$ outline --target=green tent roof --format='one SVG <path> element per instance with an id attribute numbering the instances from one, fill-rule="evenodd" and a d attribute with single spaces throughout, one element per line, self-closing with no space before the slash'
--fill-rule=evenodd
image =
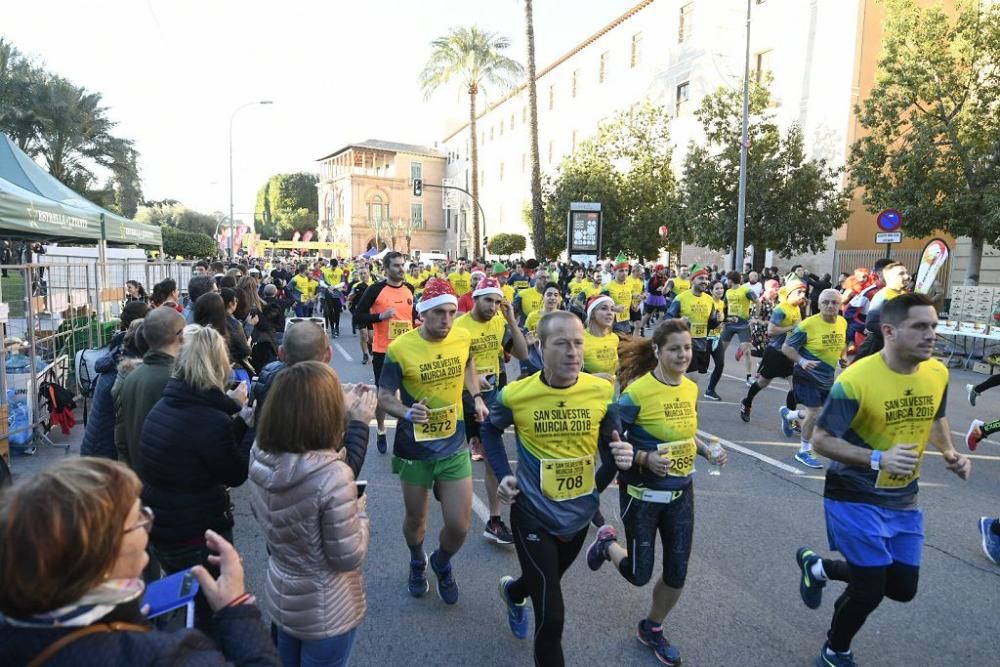
<path id="1" fill-rule="evenodd" d="M 162 246 L 162 235 L 159 227 L 135 222 L 106 210 L 81 196 L 60 182 L 17 147 L 6 134 L 0 133 L 0 232 L 32 239 L 59 239 L 85 241 L 97 241 L 102 238 L 101 223 L 103 216 L 105 231 L 105 237 L 108 242 L 126 245 Z"/>

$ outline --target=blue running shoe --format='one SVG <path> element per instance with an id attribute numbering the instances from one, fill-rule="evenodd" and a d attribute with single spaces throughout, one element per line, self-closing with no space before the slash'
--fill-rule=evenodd
<path id="1" fill-rule="evenodd" d="M 791 438 L 794 437 L 794 431 L 789 415 L 791 412 L 787 406 L 782 406 L 779 411 L 780 419 L 780 424 L 783 435 L 787 438 Z"/>
<path id="2" fill-rule="evenodd" d="M 438 567 L 435 562 L 435 558 L 437 551 L 432 553 L 429 559 L 430 566 L 438 580 L 437 589 L 439 596 L 445 603 L 451 605 L 457 602 L 459 594 L 459 590 L 452 571 L 452 565 L 450 562 L 442 568 Z"/>
<path id="3" fill-rule="evenodd" d="M 616 541 L 617 537 L 617 531 L 613 526 L 605 524 L 598 529 L 596 537 L 587 550 L 586 557 L 589 568 L 593 571 L 597 571 L 608 558 L 607 548 L 610 543 Z"/>
<path id="4" fill-rule="evenodd" d="M 854 659 L 852 652 L 842 653 L 835 652 L 829 649 L 828 644 L 825 642 L 821 651 L 815 662 L 816 667 L 857 667 L 857 663 Z"/>
<path id="5" fill-rule="evenodd" d="M 426 554 L 422 560 L 410 560 L 410 570 L 408 582 L 408 590 L 411 596 L 418 598 L 423 596 L 429 589 L 429 587 L 425 572 L 427 564 Z"/>
<path id="6" fill-rule="evenodd" d="M 996 565 L 1000 565 L 1000 536 L 992 532 L 991 527 L 994 520 L 992 517 L 981 517 L 979 521 L 979 528 L 982 540 L 982 548 L 988 559 Z"/>
<path id="7" fill-rule="evenodd" d="M 798 549 L 796 559 L 801 571 L 800 586 L 800 594 L 805 605 L 811 609 L 816 609 L 820 606 L 822 599 L 822 589 L 826 586 L 826 581 L 817 579 L 812 575 L 811 568 L 821 558 L 808 548 L 803 547 Z"/>
<path id="8" fill-rule="evenodd" d="M 386 433 L 377 433 L 376 444 L 377 449 L 380 454 L 385 454 L 387 451 L 387 440 Z"/>
<path id="9" fill-rule="evenodd" d="M 672 645 L 663 634 L 661 626 L 655 626 L 649 623 L 646 618 L 639 622 L 636 636 L 639 642 L 651 649 L 659 662 L 670 667 L 676 667 L 682 663 L 678 649 Z"/>
<path id="10" fill-rule="evenodd" d="M 817 469 L 823 469 L 823 464 L 818 459 L 814 457 L 811 451 L 801 451 L 795 455 L 795 459 L 802 464 L 810 468 Z"/>
<path id="11" fill-rule="evenodd" d="M 527 638 L 529 631 L 529 619 L 527 601 L 526 599 L 519 604 L 514 603 L 511 599 L 508 590 L 515 580 L 510 576 L 503 576 L 499 582 L 498 589 L 500 596 L 506 607 L 509 626 L 514 636 L 518 639 L 523 640 Z"/>

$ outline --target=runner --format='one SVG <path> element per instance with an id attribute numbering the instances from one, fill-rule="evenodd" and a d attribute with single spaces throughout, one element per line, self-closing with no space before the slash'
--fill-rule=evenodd
<path id="1" fill-rule="evenodd" d="M 732 339 L 738 336 L 741 349 L 737 349 L 737 361 L 744 360 L 747 381 L 751 376 L 751 357 L 743 346 L 750 343 L 750 313 L 758 299 L 756 292 L 749 286 L 741 284 L 741 274 L 735 270 L 726 274 L 730 285 L 725 291 L 725 324 L 713 353 L 714 366 L 704 395 L 709 398 L 718 397 L 716 388 L 725 368 L 725 353 Z"/>
<path id="2" fill-rule="evenodd" d="M 574 300 L 591 285 L 585 276 L 585 270 L 581 267 L 577 267 L 574 272 L 574 278 L 568 283 L 569 299 Z"/>
<path id="3" fill-rule="evenodd" d="M 865 325 L 866 335 L 864 340 L 859 346 L 854 360 L 857 361 L 882 349 L 883 342 L 880 326 L 880 311 L 884 304 L 904 293 L 906 285 L 910 278 L 907 268 L 899 262 L 891 262 L 879 268 L 876 264 L 883 286 L 871 297 L 870 302 L 865 310 Z M 867 296 L 859 295 L 858 299 L 863 301 Z"/>
<path id="4" fill-rule="evenodd" d="M 408 589 L 412 596 L 421 597 L 429 590 L 425 570 L 428 562 L 438 579 L 437 592 L 446 604 L 457 603 L 459 590 L 453 574 L 451 559 L 461 548 L 469 529 L 472 500 L 471 460 L 465 442 L 464 416 L 461 408 L 463 385 L 472 395 L 476 420 L 486 419 L 487 409 L 479 389 L 479 380 L 471 353 L 471 337 L 467 329 L 453 327 L 458 300 L 449 282 L 441 279 L 430 279 L 416 308 L 424 321 L 423 325 L 399 336 L 388 347 L 380 379 L 379 406 L 398 420 L 393 447 L 392 469 L 400 478 L 405 509 L 403 532 L 410 554 Z M 423 549 L 427 517 L 428 491 L 433 488 L 441 505 L 443 522 L 438 548 L 428 558 Z"/>
<path id="5" fill-rule="evenodd" d="M 461 258 L 458 262 L 457 271 L 448 274 L 447 278 L 456 294 L 458 298 L 471 291 L 472 281 L 471 275 L 468 271 L 468 261 Z"/>
<path id="6" fill-rule="evenodd" d="M 726 288 L 724 282 L 716 281 L 711 284 L 709 293 L 712 297 L 716 326 L 710 329 L 706 337 L 713 365 L 713 370 L 709 382 L 711 388 L 712 378 L 721 377 L 725 363 L 725 351 L 720 344 L 720 340 L 727 317 L 727 305 L 725 299 Z M 704 396 L 710 400 L 721 400 L 713 386 L 710 391 L 706 389 Z"/>
<path id="7" fill-rule="evenodd" d="M 499 593 L 506 606 L 510 628 L 517 639 L 528 637 L 527 600 L 530 596 L 535 615 L 534 653 L 535 665 L 560 666 L 565 664 L 561 643 L 565 614 L 560 580 L 582 549 L 589 523 L 599 506 L 599 493 L 610 483 L 618 469 L 629 469 L 633 460 L 632 446 L 620 439 L 612 385 L 581 372 L 585 334 L 577 316 L 563 311 L 547 314 L 538 325 L 544 370 L 506 386 L 494 400 L 488 421 L 482 427 L 483 441 L 490 464 L 500 479 L 500 499 L 513 503 L 510 516 L 522 575 L 517 579 L 506 575 L 499 580 Z M 503 430 L 514 424 L 519 462 L 515 478 L 502 442 Z"/>
<path id="8" fill-rule="evenodd" d="M 671 300 L 680 294 L 687 291 L 691 288 L 691 272 L 688 266 L 684 265 L 679 267 L 677 276 L 670 279 L 667 285 L 667 291 Z"/>
<path id="9" fill-rule="evenodd" d="M 372 328 L 370 324 L 363 325 L 358 321 L 356 305 L 366 290 L 372 283 L 367 265 L 359 263 L 357 267 L 350 275 L 351 283 L 349 288 L 348 307 L 352 315 L 352 329 L 358 333 L 359 343 L 362 353 L 362 365 L 367 364 L 372 350 L 371 336 Z"/>
<path id="10" fill-rule="evenodd" d="M 740 418 L 745 422 L 749 422 L 754 398 L 761 391 L 767 387 L 774 378 L 787 378 L 792 374 L 793 364 L 781 351 L 786 334 L 794 329 L 802 319 L 800 307 L 805 301 L 806 288 L 805 283 L 791 276 L 783 287 L 779 289 L 779 303 L 774 308 L 767 328 L 768 340 L 758 371 L 758 379 L 749 387 L 747 395 L 741 402 Z M 794 393 L 790 388 L 786 395 L 786 406 L 793 411 L 796 407 Z"/>
<path id="11" fill-rule="evenodd" d="M 795 456 L 796 460 L 810 468 L 819 469 L 823 467 L 821 462 L 813 456 L 810 442 L 816 420 L 826 400 L 833 382 L 837 366 L 846 367 L 846 336 L 847 322 L 839 313 L 842 298 L 838 290 L 832 288 L 821 291 L 818 301 L 819 313 L 802 320 L 786 338 L 781 351 L 794 364 L 792 388 L 797 403 L 803 405 L 805 409 L 791 409 L 783 405 L 779 411 L 782 431 L 786 437 L 793 437 L 792 421 L 798 421 L 801 425 L 800 451 Z"/>
<path id="12" fill-rule="evenodd" d="M 312 316 L 313 310 L 313 304 L 317 290 L 319 286 L 319 282 L 309 275 L 307 263 L 302 263 L 298 265 L 296 275 L 292 277 L 288 284 L 292 288 L 293 294 L 296 300 L 294 310 L 296 317 L 308 317 Z"/>
<path id="13" fill-rule="evenodd" d="M 499 283 L 493 278 L 483 278 L 473 292 L 474 304 L 471 311 L 455 320 L 455 327 L 467 329 L 471 337 L 471 350 L 479 381 L 479 388 L 486 404 L 490 405 L 500 385 L 501 366 L 505 347 L 509 345 L 512 356 L 522 361 L 528 359 L 528 348 L 526 340 L 518 327 L 511 304 L 505 300 Z M 489 465 L 485 467 L 484 483 L 487 492 L 490 515 L 482 536 L 499 544 L 511 544 L 513 540 L 509 530 L 502 520 L 497 492 L 498 481 Z M 479 461 L 483 459 L 479 425 L 475 419 L 473 397 L 466 390 L 463 394 L 463 407 L 465 415 L 466 435 L 472 451 L 472 461 Z"/>
<path id="14" fill-rule="evenodd" d="M 694 505 L 692 475 L 696 456 L 700 454 L 715 465 L 724 465 L 727 460 L 725 449 L 715 457 L 696 434 L 698 386 L 684 375 L 691 361 L 692 349 L 689 327 L 683 320 L 671 319 L 660 323 L 652 334 L 651 340 L 625 343 L 618 375 L 626 386 L 618 402 L 622 423 L 627 438 L 637 448 L 633 468 L 618 474 L 621 515 L 625 530 L 627 549 L 619 545 L 615 528 L 609 525 L 602 526 L 587 552 L 588 566 L 595 571 L 608 559 L 626 580 L 636 586 L 644 586 L 650 580 L 654 567 L 656 538 L 658 533 L 662 546 L 663 573 L 654 585 L 650 613 L 638 623 L 637 639 L 652 650 L 659 661 L 667 665 L 681 665 L 680 653 L 664 636 L 662 623 L 678 600 L 685 582 L 693 535 Z"/>
<path id="15" fill-rule="evenodd" d="M 518 290 L 513 303 L 514 309 L 518 317 L 518 321 L 522 326 L 526 320 L 527 316 L 541 308 L 545 286 L 549 282 L 549 278 L 546 272 L 540 269 L 535 275 L 533 286 Z"/>
<path id="16" fill-rule="evenodd" d="M 614 383 L 618 365 L 618 356 L 619 336 L 612 330 L 615 317 L 615 304 L 607 294 L 600 294 L 589 298 L 586 307 L 586 328 L 584 332 L 584 350 L 583 371 Z"/>
<path id="17" fill-rule="evenodd" d="M 382 260 L 385 277 L 367 288 L 356 304 L 355 320 L 363 325 L 371 326 L 374 331 L 372 350 L 372 365 L 375 383 L 378 387 L 388 345 L 395 339 L 411 330 L 414 324 L 414 296 L 413 287 L 405 281 L 405 260 L 401 253 L 393 251 L 386 254 Z M 385 423 L 385 412 L 380 406 L 376 411 L 376 445 L 379 453 L 385 454 L 387 450 L 387 441 Z"/>
<path id="18" fill-rule="evenodd" d="M 631 274 L 626 282 L 631 286 L 632 295 L 629 313 L 629 319 L 632 325 L 632 334 L 638 336 L 643 335 L 642 324 L 643 319 L 642 314 L 642 305 L 646 295 L 646 283 L 644 277 L 644 267 L 638 262 L 632 267 Z"/>
<path id="19" fill-rule="evenodd" d="M 855 666 L 850 642 L 884 597 L 906 603 L 916 595 L 923 540 L 923 514 L 917 506 L 918 481 L 925 446 L 929 443 L 942 453 L 946 468 L 966 480 L 972 467 L 969 459 L 954 450 L 945 411 L 948 380 L 948 368 L 932 357 L 938 318 L 932 303 L 925 295 L 911 294 L 897 297 L 883 306 L 880 324 L 885 343 L 883 350 L 851 365 L 835 382 L 817 425 L 814 443 L 816 452 L 833 460 L 826 474 L 824 505 L 830 549 L 841 552 L 845 560 L 823 558 L 804 546 L 797 551 L 801 597 L 808 608 L 818 609 L 827 580 L 845 581 L 848 585 L 835 604 L 831 626 L 816 664 L 830 667 Z M 883 655 L 880 664 L 893 664 L 891 657 Z"/>
<path id="20" fill-rule="evenodd" d="M 668 304 L 665 295 L 668 280 L 665 273 L 665 267 L 661 264 L 657 264 L 647 286 L 647 295 L 644 307 L 644 312 L 640 328 L 644 329 L 649 325 L 653 316 L 665 313 Z"/>
<path id="21" fill-rule="evenodd" d="M 498 262 L 493 265 L 492 273 L 494 278 L 499 282 L 504 298 L 507 302 L 512 304 L 516 296 L 516 291 L 508 282 L 507 268 L 502 262 Z"/>
<path id="22" fill-rule="evenodd" d="M 530 335 L 537 335 L 537 329 L 538 323 L 544 314 L 558 310 L 561 302 L 561 297 L 559 286 L 553 282 L 549 282 L 544 287 L 543 300 L 540 309 L 529 314 L 525 320 L 524 328 Z"/>
<path id="23" fill-rule="evenodd" d="M 707 291 L 709 285 L 707 267 L 697 268 L 691 275 L 691 288 L 675 297 L 667 310 L 667 318 L 682 318 L 688 321 L 691 335 L 693 352 L 689 372 L 707 373 L 711 352 L 707 336 L 709 329 L 717 327 L 719 319 L 715 313 L 714 301 Z M 721 400 L 717 395 L 713 398 L 706 393 L 705 396 L 713 400 Z"/>
<path id="24" fill-rule="evenodd" d="M 329 267 L 322 263 L 320 271 L 322 276 L 321 286 L 323 293 L 323 311 L 328 327 L 333 337 L 340 337 L 340 320 L 342 309 L 342 298 L 344 287 L 344 270 L 340 267 L 337 259 L 332 259 Z"/>
<path id="25" fill-rule="evenodd" d="M 632 284 L 628 282 L 629 264 L 623 253 L 619 253 L 615 261 L 613 279 L 605 285 L 604 292 L 614 301 L 615 320 L 613 328 L 616 333 L 630 334 L 633 330 L 630 321 L 630 311 L 632 302 L 633 290 Z"/>

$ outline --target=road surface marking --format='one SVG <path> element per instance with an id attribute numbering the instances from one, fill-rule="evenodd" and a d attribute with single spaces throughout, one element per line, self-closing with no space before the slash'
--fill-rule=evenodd
<path id="1" fill-rule="evenodd" d="M 473 493 L 472 500 L 472 507 L 477 516 L 482 520 L 484 524 L 488 523 L 489 517 L 489 511 L 484 502 L 479 497 L 477 494 Z"/>
<path id="2" fill-rule="evenodd" d="M 800 444 L 792 442 L 770 441 L 746 441 L 746 444 L 751 444 L 786 447 L 799 448 Z M 964 455 L 968 458 L 993 461 L 1000 461 L 1000 456 L 995 455 L 973 454 L 969 453 Z M 941 452 L 933 449 L 927 449 L 924 453 L 931 455 L 942 456 Z"/>
<path id="3" fill-rule="evenodd" d="M 763 462 L 796 475 L 804 475 L 803 471 L 746 447 L 742 446 L 720 437 L 720 442 L 728 449 L 739 452 L 757 459 Z M 706 438 L 713 435 L 698 429 L 698 434 Z"/>
<path id="4" fill-rule="evenodd" d="M 988 443 L 994 445 L 1000 446 L 1000 443 L 989 439 L 984 439 L 979 442 L 982 443 Z M 951 434 L 960 438 L 964 439 L 967 434 L 955 431 L 952 431 Z"/>
<path id="5" fill-rule="evenodd" d="M 352 362 L 354 361 L 352 356 L 341 346 L 339 342 L 334 342 L 334 346 L 343 356 L 347 361 Z"/>
<path id="6" fill-rule="evenodd" d="M 787 392 L 790 387 L 789 383 L 775 379 L 766 387 L 773 389 Z M 724 373 L 723 376 L 730 379 L 735 380 L 746 386 L 746 379 Z"/>
<path id="7" fill-rule="evenodd" d="M 925 482 L 921 480 L 919 483 L 920 488 L 931 487 L 946 487 L 949 485 L 940 483 Z M 803 475 L 802 478 L 807 479 L 811 479 L 825 481 L 826 477 L 823 475 Z"/>

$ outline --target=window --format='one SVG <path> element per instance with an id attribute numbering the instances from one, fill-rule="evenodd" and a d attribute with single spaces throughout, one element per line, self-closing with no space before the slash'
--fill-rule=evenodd
<path id="1" fill-rule="evenodd" d="M 599 83 L 605 82 L 607 74 L 608 56 L 609 56 L 608 52 L 604 52 L 600 55 L 599 64 Z"/>
<path id="2" fill-rule="evenodd" d="M 578 88 L 579 70 L 575 70 L 572 74 L 571 85 L 571 95 L 573 99 L 577 97 Z"/>
<path id="3" fill-rule="evenodd" d="M 480 169 L 479 180 L 479 184 L 482 185 L 485 181 L 485 173 L 484 169 Z"/>
<path id="4" fill-rule="evenodd" d="M 377 227 L 385 220 L 389 219 L 388 209 L 388 205 L 380 194 L 376 194 L 370 197 L 368 205 L 368 214 L 369 222 Z"/>
<path id="5" fill-rule="evenodd" d="M 693 25 L 693 2 L 689 2 L 680 8 L 680 12 L 678 32 L 678 43 L 683 43 L 691 36 Z"/>
<path id="6" fill-rule="evenodd" d="M 550 85 L 548 91 L 548 108 L 550 111 L 554 109 L 555 94 L 555 90 L 554 85 Z"/>
<path id="7" fill-rule="evenodd" d="M 500 136 L 503 136 L 504 132 L 504 120 L 502 117 L 500 123 L 499 128 L 499 132 Z"/>
<path id="8" fill-rule="evenodd" d="M 419 161 L 410 161 L 410 180 L 422 179 L 422 163 Z"/>
<path id="9" fill-rule="evenodd" d="M 762 84 L 772 72 L 772 62 L 773 50 L 765 50 L 755 54 L 755 62 L 754 79 L 758 84 Z"/>
<path id="10" fill-rule="evenodd" d="M 630 68 L 635 68 L 639 64 L 641 56 L 642 32 L 633 35 L 632 37 L 630 57 Z"/>
<path id="11" fill-rule="evenodd" d="M 499 165 L 499 180 L 503 182 L 505 167 L 504 162 L 500 162 Z"/>
<path id="12" fill-rule="evenodd" d="M 689 98 L 690 92 L 690 85 L 687 81 L 680 84 L 676 87 L 675 106 L 675 114 L 677 117 L 681 116 L 685 112 Z"/>
<path id="13" fill-rule="evenodd" d="M 486 133 L 484 129 L 481 133 L 480 144 L 481 145 L 482 145 L 486 143 Z"/>
<path id="14" fill-rule="evenodd" d="M 411 213 L 410 217 L 411 221 L 411 225 L 413 229 L 421 229 L 424 227 L 423 214 L 423 205 L 419 203 L 411 203 L 410 207 Z"/>

